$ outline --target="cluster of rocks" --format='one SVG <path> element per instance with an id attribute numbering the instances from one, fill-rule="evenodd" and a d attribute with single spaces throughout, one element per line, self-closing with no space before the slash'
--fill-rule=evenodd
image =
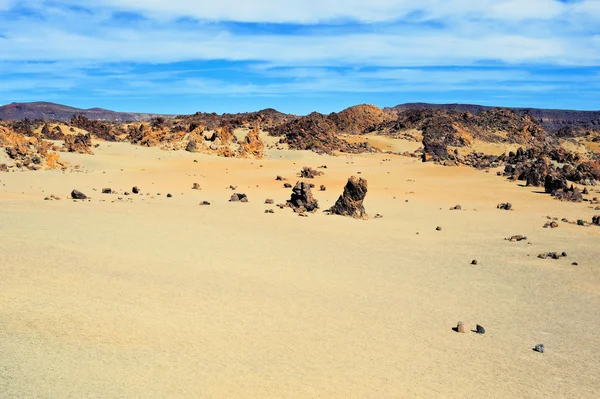
<path id="1" fill-rule="evenodd" d="M 304 178 L 308 178 L 312 179 L 325 174 L 321 171 L 319 171 L 307 166 L 305 166 L 299 173 L 299 177 Z"/>
<path id="2" fill-rule="evenodd" d="M 64 136 L 63 151 L 76 153 L 83 154 L 93 154 L 92 149 L 92 141 L 91 136 L 88 132 L 88 134 L 79 134 L 71 135 L 69 134 Z"/>
<path id="3" fill-rule="evenodd" d="M 0 164 L 0 171 L 8 171 L 13 168 L 20 169 L 34 170 L 49 169 L 67 169 L 68 163 L 62 162 L 54 147 L 50 142 L 46 141 L 35 135 L 29 137 L 2 126 L 0 126 L 0 146 L 5 148 L 5 152 L 8 158 L 7 162 Z"/>
<path id="4" fill-rule="evenodd" d="M 554 252 L 549 252 L 545 253 L 542 253 L 538 255 L 538 258 L 545 259 L 553 259 L 557 260 L 561 258 L 562 257 L 567 257 L 567 253 L 565 252 L 560 253 Z"/>
<path id="5" fill-rule="evenodd" d="M 466 333 L 469 329 L 467 324 L 461 321 L 459 321 L 456 326 L 453 330 L 459 333 Z M 486 331 L 484 327 L 478 324 L 477 324 L 474 331 L 472 332 L 482 335 L 486 333 Z"/>

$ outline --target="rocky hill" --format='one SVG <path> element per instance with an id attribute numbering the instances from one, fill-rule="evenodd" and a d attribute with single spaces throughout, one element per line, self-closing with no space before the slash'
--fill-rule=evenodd
<path id="1" fill-rule="evenodd" d="M 35 120 L 43 120 L 70 121 L 73 116 L 81 115 L 91 120 L 98 120 L 118 122 L 133 121 L 146 121 L 156 116 L 155 114 L 116 112 L 100 108 L 82 109 L 53 103 L 47 102 L 31 102 L 29 103 L 13 103 L 6 105 L 0 107 L 0 119 L 7 121 L 17 121 L 26 119 Z"/>
<path id="2" fill-rule="evenodd" d="M 542 125 L 545 129 L 552 130 L 558 130 L 565 127 L 589 127 L 600 128 L 600 111 L 587 111 L 531 108 L 507 108 L 519 115 L 528 115 Z M 466 104 L 440 104 L 418 103 L 407 103 L 388 108 L 384 108 L 384 111 L 390 113 L 400 113 L 407 110 L 418 110 L 435 109 L 459 112 L 466 112 L 475 115 L 498 108 L 496 107 Z"/>

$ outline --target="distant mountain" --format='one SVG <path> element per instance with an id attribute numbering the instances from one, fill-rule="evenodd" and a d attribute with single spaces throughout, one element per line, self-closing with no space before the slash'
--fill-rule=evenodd
<path id="1" fill-rule="evenodd" d="M 83 109 L 47 102 L 32 102 L 28 103 L 12 103 L 4 106 L 0 106 L 0 119 L 5 120 L 41 119 L 48 120 L 69 121 L 75 115 L 82 115 L 91 120 L 98 120 L 119 122 L 132 121 L 145 121 L 157 116 L 162 116 L 157 114 L 133 113 L 117 112 L 99 108 Z"/>
<path id="2" fill-rule="evenodd" d="M 498 108 L 506 108 L 511 110 L 520 115 L 528 115 L 539 122 L 544 127 L 551 130 L 557 130 L 561 128 L 570 126 L 575 127 L 600 127 L 600 111 L 585 111 L 569 110 L 549 109 L 527 108 L 498 107 L 467 104 L 440 104 L 418 103 L 404 103 L 391 108 L 384 108 L 384 111 L 392 113 L 398 113 L 404 110 L 415 109 L 440 109 L 449 111 L 466 112 L 476 115 L 486 111 Z"/>

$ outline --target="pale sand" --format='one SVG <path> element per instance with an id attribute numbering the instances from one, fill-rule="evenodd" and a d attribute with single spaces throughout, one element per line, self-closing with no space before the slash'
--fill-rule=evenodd
<path id="1" fill-rule="evenodd" d="M 94 156 L 63 154 L 63 158 L 86 169 L 88 173 L 34 172 L 0 174 L 1 235 L 0 239 L 0 397 L 5 398 L 499 398 L 595 398 L 600 390 L 600 228 L 564 224 L 556 229 L 542 229 L 546 215 L 589 220 L 598 213 L 581 204 L 562 203 L 491 174 L 464 168 L 442 167 L 388 154 L 332 157 L 303 152 L 270 151 L 268 160 L 238 160 L 101 142 Z M 361 221 L 318 213 L 305 218 L 262 202 L 268 197 L 283 203 L 291 192 L 273 179 L 279 174 L 294 184 L 300 167 L 327 164 L 326 174 L 313 182 L 327 185 L 327 192 L 314 192 L 323 210 L 333 204 L 349 176 L 361 171 L 370 184 L 365 205 L 371 216 L 381 212 L 383 219 Z M 102 187 L 129 191 L 134 184 L 157 197 L 131 196 L 131 202 L 110 202 L 119 196 L 99 194 Z M 43 201 L 51 193 L 65 197 L 75 187 L 92 197 L 91 202 Z M 454 333 L 451 329 L 458 321 L 485 326 L 486 335 Z M 250 203 L 228 203 L 230 183 L 249 196 Z M 559 260 L 537 259 L 538 252 L 567 251 L 569 257 Z M 527 235 L 533 245 L 504 241 L 513 234 Z M 496 203 L 510 201 L 516 211 L 497 211 Z M 538 342 L 547 346 L 544 355 L 531 350 Z M 202 191 L 190 190 L 193 182 L 201 183 Z M 201 199 L 213 202 L 211 206 L 198 206 Z M 266 208 L 275 208 L 275 214 L 263 214 Z M 448 210 L 459 203 L 464 211 Z"/>

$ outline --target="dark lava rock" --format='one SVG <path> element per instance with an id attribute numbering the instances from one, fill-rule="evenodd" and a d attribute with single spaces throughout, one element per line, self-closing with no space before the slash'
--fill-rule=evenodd
<path id="1" fill-rule="evenodd" d="M 314 178 L 323 175 L 324 173 L 320 171 L 313 169 L 309 167 L 305 166 L 300 172 L 300 177 L 303 178 Z"/>
<path id="2" fill-rule="evenodd" d="M 284 188 L 292 188 L 292 185 L 289 183 L 284 183 Z"/>
<path id="3" fill-rule="evenodd" d="M 136 186 L 135 185 L 132 189 L 132 193 L 137 194 L 139 194 L 140 191 L 138 187 Z"/>
<path id="4" fill-rule="evenodd" d="M 596 215 L 598 216 L 593 216 L 592 219 L 592 224 L 595 225 L 600 226 L 600 215 Z"/>
<path id="5" fill-rule="evenodd" d="M 501 203 L 497 205 L 498 210 L 499 209 L 506 210 L 512 210 L 512 204 L 510 203 Z"/>
<path id="6" fill-rule="evenodd" d="M 476 326 L 476 333 L 481 334 L 485 334 L 485 328 L 482 326 L 478 324 Z"/>
<path id="7" fill-rule="evenodd" d="M 274 200 L 272 199 L 266 199 L 265 202 L 265 204 L 274 204 Z"/>
<path id="8" fill-rule="evenodd" d="M 455 206 L 450 208 L 450 210 L 462 210 L 462 209 L 461 205 L 455 205 Z"/>
<path id="9" fill-rule="evenodd" d="M 436 227 L 436 231 L 441 231 L 442 229 L 442 227 L 438 226 Z"/>
<path id="10" fill-rule="evenodd" d="M 265 213 L 268 213 L 273 214 L 274 212 L 274 210 L 272 209 L 267 209 L 266 208 Z"/>
<path id="11" fill-rule="evenodd" d="M 85 194 L 75 189 L 71 192 L 71 197 L 74 199 L 80 200 L 84 200 L 88 198 Z"/>
<path id="12" fill-rule="evenodd" d="M 103 193 L 101 194 L 112 194 L 112 192 L 111 188 L 103 188 L 101 192 Z"/>
<path id="13" fill-rule="evenodd" d="M 246 194 L 240 193 L 234 193 L 230 198 L 229 202 L 248 202 L 248 198 Z"/>
<path id="14" fill-rule="evenodd" d="M 477 265 L 478 263 L 479 262 L 475 259 L 473 260 L 472 260 L 471 264 L 473 265 Z"/>
<path id="15" fill-rule="evenodd" d="M 544 353 L 545 349 L 545 348 L 544 344 L 538 344 L 532 349 L 535 351 L 540 353 Z"/>
<path id="16" fill-rule="evenodd" d="M 542 227 L 547 228 L 557 228 L 559 226 L 557 222 L 553 221 L 552 222 L 548 222 Z"/>
<path id="17" fill-rule="evenodd" d="M 525 240 L 527 240 L 527 237 L 525 236 L 519 235 L 515 235 L 505 239 L 512 242 L 518 241 L 517 242 Z"/>
<path id="18" fill-rule="evenodd" d="M 209 201 L 202 201 L 200 204 L 200 205 L 205 206 L 207 206 L 211 204 Z"/>
<path id="19" fill-rule="evenodd" d="M 165 196 L 168 198 L 172 198 L 172 194 L 169 193 Z"/>
<path id="20" fill-rule="evenodd" d="M 348 216 L 360 219 L 364 219 L 368 218 L 363 203 L 365 197 L 367 193 L 367 180 L 353 176 L 351 176 L 348 180 L 343 192 L 336 202 L 333 207 L 327 211 L 333 214 Z"/>
<path id="21" fill-rule="evenodd" d="M 326 191 L 326 186 L 325 185 L 321 185 L 320 187 L 320 191 Z"/>
<path id="22" fill-rule="evenodd" d="M 305 182 L 298 182 L 292 190 L 292 194 L 290 200 L 287 201 L 287 206 L 293 208 L 296 213 L 311 212 L 316 211 L 319 207 L 318 202 L 313 196 L 310 185 Z"/>
<path id="23" fill-rule="evenodd" d="M 277 177 L 276 175 L 276 181 L 283 181 L 288 179 L 284 178 L 283 177 L 278 175 Z"/>

